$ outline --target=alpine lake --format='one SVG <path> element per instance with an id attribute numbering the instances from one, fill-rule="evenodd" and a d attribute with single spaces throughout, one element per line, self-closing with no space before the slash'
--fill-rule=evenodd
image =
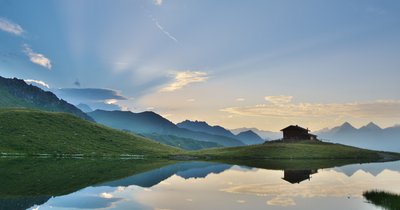
<path id="1" fill-rule="evenodd" d="M 0 210 L 64 210 L 101 209 L 130 210 L 194 210 L 213 209 L 217 210 L 252 209 L 283 209 L 326 210 L 349 209 L 355 210 L 384 209 L 396 209 L 397 207 L 383 206 L 367 199 L 363 193 L 376 190 L 400 194 L 400 161 L 369 163 L 350 163 L 339 161 L 329 164 L 315 160 L 305 160 L 230 162 L 187 161 L 134 159 L 80 158 L 8 158 L 0 158 Z"/>

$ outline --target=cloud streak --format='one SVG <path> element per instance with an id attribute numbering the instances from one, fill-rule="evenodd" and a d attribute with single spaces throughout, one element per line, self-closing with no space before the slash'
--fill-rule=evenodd
<path id="1" fill-rule="evenodd" d="M 29 84 L 35 83 L 33 84 L 37 84 L 41 86 L 45 87 L 49 89 L 50 87 L 48 84 L 43 81 L 39 80 L 28 79 L 24 80 L 24 81 Z"/>
<path id="2" fill-rule="evenodd" d="M 232 107 L 225 108 L 219 111 L 245 116 L 262 117 L 275 117 L 279 118 L 286 117 L 337 117 L 339 116 L 361 118 L 393 118 L 400 117 L 400 100 L 380 100 L 369 102 L 339 103 L 326 104 L 316 103 L 285 103 L 289 100 L 281 100 L 282 103 L 277 103 L 261 104 L 252 106 Z M 273 102 L 280 101 L 278 100 Z"/>
<path id="3" fill-rule="evenodd" d="M 186 71 L 184 72 L 179 72 L 175 73 L 174 80 L 173 82 L 169 84 L 165 87 L 160 90 L 160 92 L 170 92 L 178 90 L 193 83 L 197 83 L 204 82 L 208 79 L 207 74 L 206 72 L 201 72 L 197 71 L 191 72 L 193 71 Z"/>
<path id="4" fill-rule="evenodd" d="M 179 43 L 177 39 L 173 36 L 161 26 L 157 20 L 153 19 L 153 20 L 155 23 L 155 24 L 157 27 L 158 28 L 169 38 L 174 41 L 174 42 Z"/>
<path id="5" fill-rule="evenodd" d="M 23 28 L 19 25 L 8 20 L 4 18 L 0 18 L 0 30 L 19 36 L 23 34 L 24 32 Z"/>
<path id="6" fill-rule="evenodd" d="M 163 0 L 154 0 L 153 3 L 158 6 L 161 6 L 163 2 Z"/>
<path id="7" fill-rule="evenodd" d="M 46 68 L 50 70 L 51 70 L 52 67 L 50 59 L 49 59 L 42 54 L 34 52 L 27 44 L 23 45 L 23 51 L 29 58 L 31 62 Z"/>
<path id="8" fill-rule="evenodd" d="M 265 99 L 267 101 L 274 104 L 288 103 L 292 101 L 293 97 L 294 96 L 288 96 L 281 95 L 277 96 L 266 96 Z"/>

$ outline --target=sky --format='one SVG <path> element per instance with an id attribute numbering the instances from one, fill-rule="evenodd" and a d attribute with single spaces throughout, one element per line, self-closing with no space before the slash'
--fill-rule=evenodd
<path id="1" fill-rule="evenodd" d="M 382 127 L 389 127 L 400 123 L 400 2 L 391 0 L 289 0 L 254 0 L 250 1 L 224 0 L 46 0 L 40 1 L 0 0 L 0 76 L 21 78 L 44 89 L 52 91 L 73 104 L 84 103 L 95 109 L 142 111 L 154 111 L 176 123 L 186 119 L 206 121 L 212 125 L 221 125 L 227 128 L 252 127 L 266 130 L 277 131 L 290 124 L 297 124 L 315 130 L 339 125 L 347 121 L 358 127 L 373 121 Z"/>

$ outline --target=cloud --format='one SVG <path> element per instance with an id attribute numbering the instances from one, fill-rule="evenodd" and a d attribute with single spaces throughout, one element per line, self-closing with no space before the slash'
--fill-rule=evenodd
<path id="1" fill-rule="evenodd" d="M 236 98 L 236 101 L 242 102 L 246 100 L 243 98 Z"/>
<path id="2" fill-rule="evenodd" d="M 287 101 L 279 99 L 274 101 L 275 103 L 261 104 L 252 106 L 236 107 L 230 107 L 222 109 L 221 111 L 244 116 L 265 117 L 334 117 L 343 116 L 359 118 L 393 118 L 400 117 L 400 100 L 380 100 L 369 102 L 339 103 L 326 104 L 316 103 L 286 103 Z M 284 103 L 276 103 L 278 101 Z"/>
<path id="3" fill-rule="evenodd" d="M 269 103 L 277 104 L 288 103 L 292 101 L 293 97 L 294 96 L 288 96 L 281 95 L 277 96 L 267 96 L 266 95 L 265 100 L 271 102 Z"/>
<path id="4" fill-rule="evenodd" d="M 153 19 L 155 23 L 155 24 L 157 27 L 158 28 L 169 38 L 175 42 L 178 43 L 178 40 L 167 31 L 161 26 L 157 20 Z"/>
<path id="5" fill-rule="evenodd" d="M 73 104 L 77 104 L 82 103 L 89 105 L 94 110 L 98 109 L 109 110 L 120 110 L 123 108 L 117 103 L 122 100 L 127 100 L 128 98 L 124 96 L 118 91 L 110 89 L 96 88 L 61 88 L 59 89 L 54 89 L 54 93 L 59 97 Z"/>
<path id="6" fill-rule="evenodd" d="M 34 52 L 27 44 L 23 45 L 24 50 L 23 50 L 25 53 L 30 59 L 30 61 L 36 64 L 46 68 L 50 70 L 52 66 L 51 63 L 51 61 L 42 54 Z"/>
<path id="7" fill-rule="evenodd" d="M 22 34 L 24 31 L 21 26 L 8 20 L 4 18 L 0 18 L 0 30 L 2 30 L 4 31 L 18 36 L 22 35 Z"/>
<path id="8" fill-rule="evenodd" d="M 160 92 L 169 92 L 173 91 L 178 90 L 192 83 L 195 83 L 204 82 L 208 79 L 207 74 L 206 72 L 202 72 L 196 71 L 194 72 L 190 71 L 187 71 L 183 72 L 179 72 L 175 73 L 174 80 L 173 82 L 169 84 L 165 87 L 160 90 Z"/>
<path id="9" fill-rule="evenodd" d="M 33 84 L 37 84 L 41 86 L 45 87 L 49 89 L 50 87 L 48 84 L 43 81 L 39 80 L 28 79 L 24 80 L 24 81 L 29 84 L 35 83 Z"/>
<path id="10" fill-rule="evenodd" d="M 78 87 L 82 86 L 81 85 L 80 81 L 77 79 L 73 84 Z"/>
<path id="11" fill-rule="evenodd" d="M 163 2 L 163 0 L 153 0 L 153 3 L 158 6 L 161 6 Z"/>
<path id="12" fill-rule="evenodd" d="M 57 93 L 62 96 L 67 97 L 71 97 L 77 99 L 82 99 L 96 101 L 117 100 L 125 100 L 128 98 L 124 96 L 118 91 L 110 89 L 96 88 L 61 88 L 56 90 L 56 94 Z"/>

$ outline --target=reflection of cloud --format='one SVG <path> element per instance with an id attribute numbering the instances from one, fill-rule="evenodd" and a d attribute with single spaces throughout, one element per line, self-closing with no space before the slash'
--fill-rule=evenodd
<path id="1" fill-rule="evenodd" d="M 39 80 L 28 79 L 24 80 L 24 81 L 29 84 L 35 83 L 33 84 L 37 84 L 44 87 L 49 88 L 50 88 L 48 84 L 43 81 Z"/>
<path id="2" fill-rule="evenodd" d="M 244 200 L 238 200 L 235 202 L 240 203 L 242 203 L 240 204 L 247 202 Z"/>
<path id="3" fill-rule="evenodd" d="M 109 193 L 104 192 L 100 194 L 100 197 L 103 198 L 109 199 L 113 198 L 113 195 Z"/>
<path id="4" fill-rule="evenodd" d="M 207 74 L 206 72 L 202 72 L 194 71 L 196 72 L 190 71 L 186 71 L 184 72 L 179 72 L 175 73 L 174 80 L 174 81 L 165 87 L 160 90 L 162 92 L 169 92 L 177 90 L 182 88 L 192 83 L 195 83 L 204 82 L 208 79 Z"/>
<path id="5" fill-rule="evenodd" d="M 24 50 L 23 50 L 28 57 L 29 57 L 31 62 L 46 68 L 50 70 L 52 66 L 50 60 L 42 54 L 34 52 L 28 45 L 24 45 Z"/>
<path id="6" fill-rule="evenodd" d="M 20 36 L 24 31 L 21 26 L 8 20 L 4 18 L 0 18 L 0 30 L 2 30 L 9 33 Z"/>
<path id="7" fill-rule="evenodd" d="M 117 202 L 123 199 L 119 198 L 104 198 L 100 196 L 64 196 L 62 197 L 57 197 L 51 200 L 47 203 L 50 206 L 60 207 L 68 209 L 92 209 L 107 208 L 112 206 Z"/>
<path id="8" fill-rule="evenodd" d="M 293 98 L 293 96 L 287 96 L 281 95 L 279 96 L 267 96 L 266 95 L 265 100 L 270 102 L 274 104 L 278 104 L 287 103 L 291 102 L 291 101 Z"/>
<path id="9" fill-rule="evenodd" d="M 329 117 L 346 116 L 362 118 L 369 118 L 376 117 L 385 118 L 400 117 L 400 100 L 377 100 L 379 101 L 367 102 L 362 102 L 335 104 L 300 103 L 296 104 L 290 103 L 281 103 L 261 104 L 253 106 L 235 107 L 230 107 L 222 109 L 221 111 L 245 116 L 268 117 Z"/>
<path id="10" fill-rule="evenodd" d="M 296 205 L 295 201 L 292 198 L 284 197 L 277 196 L 272 199 L 267 201 L 266 203 L 269 205 L 276 206 L 281 206 L 285 207 L 288 206 L 292 206 Z"/>

